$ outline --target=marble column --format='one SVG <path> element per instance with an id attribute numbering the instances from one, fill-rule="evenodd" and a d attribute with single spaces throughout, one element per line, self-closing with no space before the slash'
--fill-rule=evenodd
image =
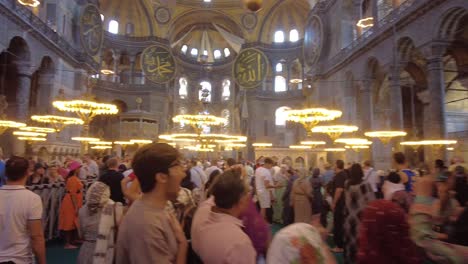
<path id="1" fill-rule="evenodd" d="M 425 107 L 424 114 L 424 124 L 423 126 L 425 139 L 447 139 L 445 104 L 445 88 L 444 71 L 443 56 L 446 50 L 446 45 L 436 43 L 425 49 L 427 57 L 427 81 L 428 85 L 427 94 L 428 103 Z M 425 159 L 428 164 L 432 165 L 436 159 L 440 159 L 444 160 L 446 156 L 445 148 L 434 147 L 425 147 Z"/>
<path id="2" fill-rule="evenodd" d="M 129 82 L 130 84 L 134 84 L 134 80 L 135 64 L 136 57 L 135 55 L 131 55 L 129 56 L 130 64 L 130 71 Z"/>
<path id="3" fill-rule="evenodd" d="M 31 85 L 31 69 L 29 63 L 23 63 L 20 62 L 16 63 L 18 72 L 17 73 L 18 84 L 16 96 L 16 120 L 22 122 L 26 123 L 29 117 L 29 108 Z M 13 148 L 13 154 L 15 155 L 24 156 L 26 149 L 25 141 L 20 141 L 14 137 Z"/>
<path id="4" fill-rule="evenodd" d="M 118 70 L 120 62 L 121 53 L 118 51 L 113 51 L 113 56 L 112 54 L 113 60 L 113 73 L 114 71 L 113 80 L 114 82 L 118 82 L 119 80 L 119 75 Z"/>
<path id="5" fill-rule="evenodd" d="M 429 105 L 428 103 L 425 119 L 425 128 L 424 133 L 426 138 L 446 138 L 447 134 L 446 129 L 445 104 L 445 86 L 443 66 L 443 60 L 442 56 L 434 56 L 428 59 L 427 69 L 428 79 Z"/>
<path id="6" fill-rule="evenodd" d="M 38 87 L 39 85 L 38 94 L 38 103 L 39 109 L 41 114 L 50 113 L 51 113 L 53 107 L 52 107 L 51 103 L 53 98 L 52 97 L 54 89 L 54 84 L 55 74 L 53 73 L 40 73 L 38 81 Z"/>
<path id="7" fill-rule="evenodd" d="M 372 88 L 372 82 L 371 80 L 367 80 L 362 82 L 360 89 L 361 102 L 363 107 L 362 108 L 362 125 L 361 130 L 363 131 L 372 129 L 373 119 L 373 109 Z"/>
<path id="8" fill-rule="evenodd" d="M 400 80 L 400 73 L 401 65 L 398 64 L 390 66 L 390 78 L 389 82 L 390 94 L 390 122 L 391 130 L 403 130 L 403 107 L 402 94 Z"/>

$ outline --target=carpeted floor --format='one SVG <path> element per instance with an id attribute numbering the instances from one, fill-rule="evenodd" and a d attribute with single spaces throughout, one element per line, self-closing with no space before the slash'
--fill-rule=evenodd
<path id="1" fill-rule="evenodd" d="M 54 241 L 48 241 L 46 247 L 47 255 L 47 264 L 75 264 L 79 253 L 79 249 L 74 249 L 72 250 L 63 248 L 63 242 L 59 240 Z M 273 224 L 271 227 L 272 233 L 273 235 L 280 230 L 282 226 L 278 224 Z M 343 257 L 341 253 L 339 254 L 335 254 L 336 259 L 339 264 L 343 264 Z M 333 240 L 331 237 L 328 240 L 330 247 L 334 247 Z"/>

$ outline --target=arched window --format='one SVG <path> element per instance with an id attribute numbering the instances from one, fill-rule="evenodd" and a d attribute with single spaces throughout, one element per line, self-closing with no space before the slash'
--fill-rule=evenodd
<path id="1" fill-rule="evenodd" d="M 223 81 L 222 86 L 223 86 L 222 97 L 223 100 L 229 100 L 230 96 L 231 92 L 230 94 L 230 89 L 231 81 L 226 79 L 226 80 Z"/>
<path id="2" fill-rule="evenodd" d="M 274 35 L 274 42 L 279 43 L 283 43 L 284 41 L 284 32 L 282 31 L 276 31 Z"/>
<path id="3" fill-rule="evenodd" d="M 286 116 L 285 112 L 286 110 L 290 110 L 290 108 L 288 107 L 282 106 L 284 107 L 279 107 L 275 112 L 275 124 L 278 126 L 285 126 L 286 124 Z"/>
<path id="4" fill-rule="evenodd" d="M 108 30 L 110 33 L 117 34 L 119 33 L 119 24 L 116 20 L 112 20 L 109 22 L 108 29 Z"/>
<path id="5" fill-rule="evenodd" d="M 197 56 L 198 54 L 198 49 L 194 48 L 192 48 L 191 51 L 191 55 L 193 56 Z"/>
<path id="6" fill-rule="evenodd" d="M 277 63 L 275 67 L 276 72 L 282 72 L 283 70 L 283 64 L 281 63 Z"/>
<path id="7" fill-rule="evenodd" d="M 231 53 L 229 49 L 230 48 L 224 48 L 224 53 L 225 57 L 229 57 Z"/>
<path id="8" fill-rule="evenodd" d="M 214 58 L 216 59 L 220 59 L 221 57 L 221 51 L 219 50 L 214 50 Z"/>
<path id="9" fill-rule="evenodd" d="M 299 35 L 298 30 L 294 29 L 292 29 L 289 34 L 289 38 L 290 42 L 297 42 L 299 39 Z"/>
<path id="10" fill-rule="evenodd" d="M 199 100 L 203 102 L 211 102 L 211 98 L 212 88 L 211 83 L 207 81 L 203 81 L 200 83 L 201 87 L 199 91 Z"/>
<path id="11" fill-rule="evenodd" d="M 187 85 L 187 79 L 183 77 L 179 79 L 179 86 L 180 84 L 179 91 L 179 95 L 181 99 L 183 99 L 187 98 L 188 94 Z"/>
<path id="12" fill-rule="evenodd" d="M 181 52 L 184 54 L 186 54 L 187 50 L 188 50 L 188 46 L 187 45 L 183 45 L 181 48 Z"/>
<path id="13" fill-rule="evenodd" d="M 275 77 L 275 92 L 285 92 L 287 90 L 287 86 L 285 77 L 278 75 L 276 76 Z"/>
<path id="14" fill-rule="evenodd" d="M 101 20 L 104 21 L 104 17 L 105 18 L 103 14 L 100 14 Z"/>

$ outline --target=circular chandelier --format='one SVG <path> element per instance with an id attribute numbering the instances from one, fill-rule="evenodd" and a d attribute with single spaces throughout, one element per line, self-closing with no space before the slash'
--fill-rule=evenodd
<path id="1" fill-rule="evenodd" d="M 98 145 L 96 146 L 92 146 L 91 149 L 102 150 L 108 149 L 112 149 L 112 147 L 110 146 L 102 145 Z"/>
<path id="2" fill-rule="evenodd" d="M 50 115 L 34 115 L 30 118 L 34 121 L 42 123 L 49 124 L 58 132 L 62 131 L 65 126 L 70 125 L 83 125 L 84 121 L 78 118 L 74 118 L 62 116 Z"/>
<path id="3" fill-rule="evenodd" d="M 369 149 L 369 145 L 346 145 L 345 148 L 348 149 L 358 150 L 359 149 Z"/>
<path id="4" fill-rule="evenodd" d="M 301 141 L 300 144 L 303 145 L 309 146 L 313 148 L 319 145 L 324 145 L 327 143 L 324 141 Z"/>
<path id="5" fill-rule="evenodd" d="M 313 127 L 311 131 L 314 133 L 323 133 L 327 134 L 333 141 L 339 137 L 344 133 L 349 133 L 357 131 L 359 129 L 357 126 L 343 125 L 331 125 L 327 126 L 317 126 Z"/>
<path id="6" fill-rule="evenodd" d="M 261 148 L 272 147 L 273 144 L 271 143 L 253 143 L 252 146 L 255 147 Z"/>
<path id="7" fill-rule="evenodd" d="M 114 141 L 113 143 L 117 145 L 134 145 L 134 143 L 129 141 Z"/>
<path id="8" fill-rule="evenodd" d="M 301 123 L 309 134 L 311 133 L 311 129 L 315 126 L 320 122 L 333 120 L 342 116 L 342 112 L 338 110 L 331 110 L 323 108 L 309 108 L 305 109 L 296 109 L 283 111 L 286 117 L 285 119 L 292 122 Z"/>
<path id="9" fill-rule="evenodd" d="M 197 146 L 186 146 L 183 148 L 191 151 L 204 152 L 214 152 L 214 148 L 212 148 L 200 145 L 195 145 Z"/>
<path id="10" fill-rule="evenodd" d="M 176 133 L 174 134 L 159 135 L 159 138 L 165 140 L 172 141 L 194 142 L 198 141 L 204 144 L 211 143 L 211 142 L 218 143 L 227 143 L 246 142 L 248 137 L 242 136 L 223 134 L 206 134 L 184 133 Z"/>
<path id="11" fill-rule="evenodd" d="M 72 137 L 71 139 L 75 141 L 88 142 L 96 142 L 101 140 L 99 138 L 85 137 Z"/>
<path id="12" fill-rule="evenodd" d="M 19 140 L 26 141 L 46 141 L 47 139 L 43 137 L 33 137 L 21 136 L 16 138 Z"/>
<path id="13" fill-rule="evenodd" d="M 407 136 L 407 133 L 403 131 L 369 131 L 371 132 L 367 132 L 363 134 L 368 137 L 372 137 L 379 138 L 384 144 L 388 144 L 392 138 L 397 137 Z"/>
<path id="14" fill-rule="evenodd" d="M 199 126 L 214 126 L 221 125 L 227 123 L 227 119 L 210 115 L 205 115 L 202 114 L 198 115 L 178 115 L 172 118 L 173 122 L 178 123 L 186 124 L 194 126 L 194 125 Z"/>
<path id="15" fill-rule="evenodd" d="M 289 148 L 292 149 L 311 149 L 312 147 L 313 146 L 303 145 L 290 145 Z"/>
<path id="16" fill-rule="evenodd" d="M 457 141 L 455 140 L 448 140 L 440 139 L 438 140 L 432 140 L 412 141 L 408 141 L 402 142 L 399 144 L 406 146 L 429 146 L 438 147 L 446 145 L 450 145 L 457 144 Z"/>
<path id="17" fill-rule="evenodd" d="M 131 139 L 130 142 L 134 144 L 139 144 L 144 145 L 153 143 L 153 141 L 148 139 Z"/>
<path id="18" fill-rule="evenodd" d="M 7 129 L 12 128 L 18 128 L 24 127 L 28 126 L 24 123 L 17 122 L 9 120 L 0 120 L 0 135 L 4 133 Z"/>
<path id="19" fill-rule="evenodd" d="M 15 131 L 14 130 L 13 135 L 17 136 L 32 137 L 45 137 L 48 135 L 45 133 L 36 132 L 22 131 Z"/>
<path id="20" fill-rule="evenodd" d="M 91 117 L 95 117 L 97 115 L 108 115 L 117 114 L 118 110 L 117 106 L 113 104 L 99 103 L 91 101 L 81 100 L 72 100 L 70 101 L 54 101 L 53 104 L 54 107 L 61 111 L 72 112 L 76 113 L 85 121 Z"/>
<path id="21" fill-rule="evenodd" d="M 90 142 L 89 143 L 89 144 L 94 145 L 111 145 L 114 143 L 107 141 L 92 141 Z"/>
<path id="22" fill-rule="evenodd" d="M 20 127 L 19 130 L 24 131 L 32 132 L 45 133 L 53 133 L 57 131 L 53 128 L 39 127 L 33 127 L 27 126 L 25 127 Z"/>
<path id="23" fill-rule="evenodd" d="M 333 141 L 336 143 L 343 143 L 347 145 L 371 145 L 372 143 L 372 142 L 364 138 L 340 138 Z"/>
<path id="24" fill-rule="evenodd" d="M 347 150 L 344 148 L 325 148 L 324 151 L 329 152 L 343 152 Z"/>
<path id="25" fill-rule="evenodd" d="M 18 1 L 21 5 L 33 7 L 36 7 L 40 5 L 40 1 L 38 0 L 18 0 Z"/>

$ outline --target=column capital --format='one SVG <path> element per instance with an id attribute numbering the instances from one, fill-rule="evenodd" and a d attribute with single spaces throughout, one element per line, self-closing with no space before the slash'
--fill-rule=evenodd
<path id="1" fill-rule="evenodd" d="M 443 57 L 447 50 L 448 44 L 447 42 L 441 41 L 434 41 L 425 45 L 420 49 L 424 57 L 430 62 L 434 60 L 442 60 Z"/>
<path id="2" fill-rule="evenodd" d="M 31 78 L 33 72 L 31 66 L 29 62 L 25 62 L 17 61 L 15 63 L 17 71 L 17 74 L 20 76 Z"/>

